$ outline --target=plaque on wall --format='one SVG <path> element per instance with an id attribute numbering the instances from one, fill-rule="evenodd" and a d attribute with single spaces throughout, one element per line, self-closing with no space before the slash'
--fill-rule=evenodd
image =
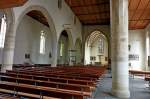
<path id="1" fill-rule="evenodd" d="M 129 54 L 129 60 L 134 60 L 139 61 L 139 55 L 135 54 Z"/>

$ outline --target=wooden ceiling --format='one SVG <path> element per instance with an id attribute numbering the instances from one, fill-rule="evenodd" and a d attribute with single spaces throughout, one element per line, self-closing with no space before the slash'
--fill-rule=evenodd
<path id="1" fill-rule="evenodd" d="M 109 0 L 65 0 L 66 2 L 71 8 L 76 15 L 84 25 L 102 25 L 106 24 L 106 25 L 110 23 L 110 13 Z"/>
<path id="2" fill-rule="evenodd" d="M 15 7 L 21 6 L 27 2 L 29 0 L 0 0 L 0 9 L 10 8 Z"/>
<path id="3" fill-rule="evenodd" d="M 142 29 L 146 27 L 150 22 L 150 0 L 129 0 L 129 28 L 132 29 Z"/>
<path id="4" fill-rule="evenodd" d="M 110 0 L 65 0 L 66 2 L 71 8 L 76 15 L 84 25 L 109 25 L 110 23 Z M 129 29 L 142 29 L 146 27 L 150 22 L 150 0 L 129 0 L 129 7 L 128 5 L 129 11 Z M 14 7 L 21 6 L 29 0 L 0 0 L 0 9 L 2 9 Z M 37 11 L 31 11 L 28 15 L 42 23 L 47 26 L 49 26 L 47 21 L 46 19 L 41 12 Z"/>
<path id="5" fill-rule="evenodd" d="M 67 4 L 68 4 L 79 19 L 84 25 L 109 25 L 110 23 L 110 0 L 65 0 Z M 142 29 L 146 27 L 150 22 L 150 0 L 129 0 L 129 29 Z"/>
<path id="6" fill-rule="evenodd" d="M 49 26 L 48 22 L 46 18 L 41 12 L 36 10 L 33 10 L 28 13 L 26 14 L 29 16 L 43 24 L 49 27 Z"/>

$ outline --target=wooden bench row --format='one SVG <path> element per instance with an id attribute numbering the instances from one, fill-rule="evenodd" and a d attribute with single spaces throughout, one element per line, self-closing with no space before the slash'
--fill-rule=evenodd
<path id="1" fill-rule="evenodd" d="M 37 98 L 37 99 L 45 97 L 47 99 L 53 99 L 58 98 L 69 99 L 73 98 L 74 99 L 84 99 L 86 97 L 91 95 L 90 89 L 88 87 L 84 86 L 81 87 L 73 85 L 61 84 L 62 83 L 57 84 L 50 82 L 34 80 L 26 79 L 22 78 L 18 78 L 5 76 L 1 76 L 0 87 L 0 92 L 7 92 L 7 93 L 11 92 L 11 94 L 13 94 L 17 96 L 22 96 L 22 95 L 26 97 L 33 98 Z M 22 94 L 24 93 L 25 95 Z M 55 98 L 52 98 L 53 97 Z"/>
<path id="2" fill-rule="evenodd" d="M 19 84 L 20 84 L 20 83 L 33 85 L 38 86 L 43 86 L 55 88 L 66 89 L 70 90 L 74 90 L 84 92 L 90 92 L 95 88 L 86 85 L 72 84 L 63 83 L 57 82 L 48 81 L 36 80 L 24 78 L 19 78 L 7 76 L 2 76 L 2 74 L 0 78 L 1 80 L 2 81 L 15 82 Z"/>
<path id="3" fill-rule="evenodd" d="M 0 93 L 0 99 L 19 99 L 19 97 L 13 96 L 9 94 Z"/>
<path id="4" fill-rule="evenodd" d="M 145 77 L 150 75 L 150 71 L 143 71 L 133 70 L 129 70 L 129 72 L 133 77 L 133 79 L 135 75 L 142 76 L 144 76 Z"/>
<path id="5" fill-rule="evenodd" d="M 49 81 L 58 82 L 72 84 L 78 84 L 83 85 L 94 86 L 97 84 L 93 81 L 89 81 L 81 80 L 74 79 L 64 78 L 53 77 L 41 76 L 37 75 L 25 74 L 22 73 L 21 75 L 21 73 L 19 74 L 15 72 L 8 72 L 4 74 L 2 72 L 1 74 L 9 76 L 17 77 L 21 78 L 25 78 L 37 80 Z"/>
<path id="6" fill-rule="evenodd" d="M 70 68 L 70 72 L 68 68 L 66 70 L 63 66 L 63 68 L 50 68 L 52 67 L 44 68 L 46 67 L 40 68 L 33 68 L 27 67 L 24 72 L 23 70 L 18 68 L 18 70 L 8 71 L 5 73 L 0 73 L 0 92 L 13 94 L 14 95 L 20 97 L 22 96 L 25 97 L 33 99 L 85 99 L 85 97 L 90 97 L 92 93 L 93 90 L 95 89 L 97 81 L 99 81 L 98 78 L 99 77 L 103 74 L 105 70 L 104 68 L 100 69 L 98 69 L 97 67 L 91 68 L 93 67 L 85 68 L 85 71 L 83 67 L 68 67 Z M 90 73 L 94 73 L 96 74 L 90 75 Z M 87 71 L 88 73 L 85 72 Z"/>

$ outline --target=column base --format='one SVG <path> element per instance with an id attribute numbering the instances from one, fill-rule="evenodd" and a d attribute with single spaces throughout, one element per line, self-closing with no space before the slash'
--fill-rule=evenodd
<path id="1" fill-rule="evenodd" d="M 120 90 L 112 89 L 112 95 L 117 96 L 115 97 L 126 99 L 130 98 L 130 91 L 128 90 Z"/>

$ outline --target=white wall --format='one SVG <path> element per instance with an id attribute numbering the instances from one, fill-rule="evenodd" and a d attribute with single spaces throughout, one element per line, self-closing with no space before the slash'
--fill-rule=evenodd
<path id="1" fill-rule="evenodd" d="M 150 56 L 150 24 L 146 27 L 145 31 L 146 35 L 146 51 L 145 49 L 146 54 L 146 58 L 145 62 L 146 66 L 146 70 L 150 70 L 150 66 L 148 66 L 148 56 Z"/>
<path id="2" fill-rule="evenodd" d="M 140 29 L 142 30 L 130 30 L 129 33 L 129 43 L 131 46 L 131 51 L 130 49 L 129 54 L 138 55 L 139 55 L 139 60 L 129 60 L 129 63 L 131 63 L 131 65 L 130 69 L 139 70 L 145 70 L 146 69 L 145 62 L 145 47 L 146 49 L 145 42 L 145 34 L 146 34 L 144 30 L 145 29 Z"/>
<path id="3" fill-rule="evenodd" d="M 23 16 L 27 13 L 33 10 L 37 10 L 42 12 L 47 19 L 50 26 L 50 30 L 52 31 L 52 39 L 53 37 L 52 44 L 52 66 L 56 66 L 57 62 L 57 48 L 59 37 L 62 31 L 65 30 L 70 31 L 73 38 L 73 44 L 72 44 L 73 46 L 75 42 L 77 38 L 78 38 L 82 39 L 81 35 L 82 29 L 82 25 L 78 19 L 76 20 L 76 24 L 74 24 L 74 17 L 75 15 L 70 8 L 65 2 L 66 1 L 62 0 L 62 7 L 60 10 L 58 7 L 58 0 L 28 0 L 24 5 L 20 7 L 16 7 L 12 9 L 12 11 L 14 19 L 14 27 L 13 31 L 15 32 L 11 33 L 15 36 L 17 29 L 19 25 L 22 20 Z M 66 26 L 65 24 L 70 24 Z"/>
<path id="4" fill-rule="evenodd" d="M 16 26 L 19 22 L 20 20 L 20 16 L 21 18 L 22 14 L 24 14 L 26 9 L 30 7 L 32 8 L 30 9 L 34 9 L 34 5 L 35 6 L 40 6 L 46 9 L 51 17 L 55 26 L 55 27 L 57 34 L 57 40 L 59 39 L 59 35 L 60 35 L 62 31 L 68 27 L 72 29 L 70 29 L 73 39 L 74 44 L 76 39 L 77 38 L 81 38 L 82 26 L 79 20 L 77 18 L 76 24 L 74 24 L 74 15 L 75 15 L 70 8 L 65 2 L 66 1 L 62 0 L 62 7 L 60 10 L 58 7 L 58 0 L 28 0 L 28 1 L 24 6 L 13 8 L 15 18 L 16 22 Z M 64 27 L 64 24 L 71 24 L 68 26 Z M 32 5 L 33 7 L 31 7 Z"/>
<path id="5" fill-rule="evenodd" d="M 52 50 L 51 45 L 51 36 L 50 29 L 37 21 L 28 16 L 25 16 L 19 25 L 18 30 L 17 28 L 16 40 L 15 47 L 14 60 L 14 64 L 22 64 L 28 60 L 25 59 L 25 55 L 26 53 L 30 53 L 31 57 L 31 61 L 34 63 L 39 64 L 49 64 L 51 63 L 51 59 L 49 58 L 49 54 L 51 51 Z M 39 52 L 40 46 L 40 34 L 41 30 L 44 30 L 46 34 L 46 53 L 43 55 L 42 56 Z"/>
<path id="6" fill-rule="evenodd" d="M 141 70 L 145 70 L 146 68 L 145 59 L 146 61 L 145 56 L 146 58 L 145 54 L 145 50 L 146 46 L 145 42 L 146 38 L 145 39 L 146 34 L 145 29 L 141 30 L 129 30 L 129 43 L 131 46 L 131 52 L 130 50 L 129 54 L 135 54 L 139 55 L 139 59 L 138 61 L 134 60 L 128 61 L 131 63 L 131 67 L 132 69 Z M 86 37 L 87 39 L 87 36 L 95 30 L 98 30 L 102 32 L 107 36 L 110 37 L 110 27 L 106 25 L 101 25 L 103 26 L 97 25 L 95 26 L 84 26 L 83 31 L 84 29 L 84 41 Z M 86 60 L 90 61 L 89 57 L 85 57 L 85 61 Z M 85 51 L 85 54 L 88 55 L 89 51 L 87 51 L 89 50 Z M 147 26 L 147 31 L 150 31 L 150 25 L 149 28 Z M 110 49 L 111 49 L 109 46 L 109 52 L 110 54 Z M 85 49 L 87 49 L 86 47 Z"/>

